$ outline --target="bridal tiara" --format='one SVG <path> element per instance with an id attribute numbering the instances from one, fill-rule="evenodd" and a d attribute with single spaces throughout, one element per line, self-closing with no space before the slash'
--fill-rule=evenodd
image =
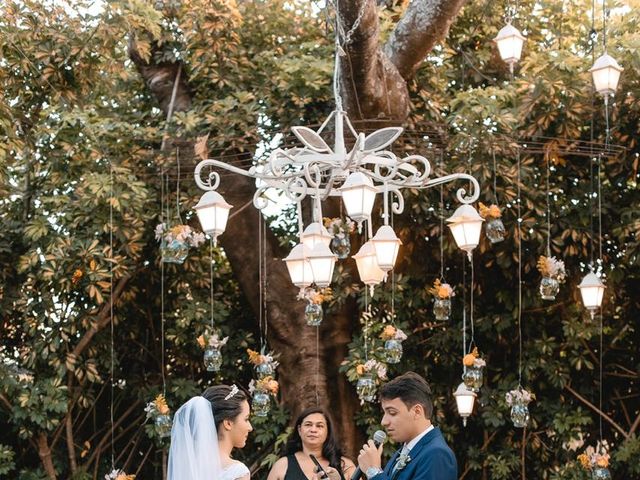
<path id="1" fill-rule="evenodd" d="M 228 400 L 230 399 L 239 392 L 239 387 L 238 389 L 237 385 L 233 384 L 230 392 L 224 399 L 224 400 Z"/>

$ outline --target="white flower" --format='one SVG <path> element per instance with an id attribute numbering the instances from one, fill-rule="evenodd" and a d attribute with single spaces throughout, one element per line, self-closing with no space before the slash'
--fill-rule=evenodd
<path id="1" fill-rule="evenodd" d="M 158 224 L 155 229 L 155 239 L 157 240 L 161 240 L 164 232 L 165 227 L 166 227 L 164 223 L 160 223 L 162 224 Z"/>
<path id="2" fill-rule="evenodd" d="M 396 331 L 394 339 L 402 342 L 408 338 L 406 334 L 399 328 L 397 328 Z"/>
<path id="3" fill-rule="evenodd" d="M 484 359 L 480 358 L 475 358 L 474 363 L 474 367 L 485 367 L 486 365 L 486 363 Z"/>

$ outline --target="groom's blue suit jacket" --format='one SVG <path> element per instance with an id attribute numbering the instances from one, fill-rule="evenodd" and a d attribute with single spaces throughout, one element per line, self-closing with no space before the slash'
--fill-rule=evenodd
<path id="1" fill-rule="evenodd" d="M 399 455 L 399 451 L 395 453 L 385 467 L 384 472 L 374 476 L 372 480 L 457 480 L 457 462 L 454 454 L 445 441 L 440 429 L 436 427 L 427 434 L 413 447 L 409 453 L 410 460 L 403 469 L 392 471 Z"/>

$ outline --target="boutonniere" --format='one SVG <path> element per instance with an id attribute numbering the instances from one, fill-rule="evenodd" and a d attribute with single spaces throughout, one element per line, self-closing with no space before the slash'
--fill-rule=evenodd
<path id="1" fill-rule="evenodd" d="M 411 458 L 408 452 L 405 452 L 400 454 L 396 463 L 396 470 L 402 470 L 411 460 Z"/>

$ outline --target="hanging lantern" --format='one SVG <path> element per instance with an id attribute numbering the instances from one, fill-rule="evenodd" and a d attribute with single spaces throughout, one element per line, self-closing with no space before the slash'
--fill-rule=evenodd
<path id="1" fill-rule="evenodd" d="M 302 242 L 307 248 L 312 249 L 319 243 L 324 243 L 328 248 L 330 244 L 333 237 L 325 227 L 319 222 L 314 222 L 307 226 L 302 235 Z"/>
<path id="2" fill-rule="evenodd" d="M 512 72 L 515 65 L 520 60 L 524 42 L 526 38 L 511 23 L 507 23 L 507 25 L 500 30 L 494 40 L 497 44 L 500 55 L 503 61 L 509 65 Z"/>
<path id="3" fill-rule="evenodd" d="M 293 284 L 300 288 L 308 287 L 313 281 L 313 274 L 309 260 L 310 250 L 302 244 L 298 244 L 293 248 L 288 256 L 283 260 L 285 261 Z"/>
<path id="4" fill-rule="evenodd" d="M 618 64 L 616 60 L 605 52 L 602 56 L 597 59 L 589 71 L 591 72 L 595 89 L 598 93 L 607 99 L 608 95 L 613 95 L 616 91 L 621 73 L 624 69 Z"/>
<path id="5" fill-rule="evenodd" d="M 360 225 L 365 220 L 370 218 L 377 190 L 374 186 L 370 178 L 361 172 L 354 172 L 349 175 L 340 190 L 342 195 L 344 205 L 348 216 Z"/>
<path id="6" fill-rule="evenodd" d="M 380 283 L 385 277 L 385 271 L 380 268 L 378 264 L 375 249 L 371 241 L 367 241 L 353 257 L 356 261 L 357 269 L 361 280 L 364 284 L 372 287 Z"/>
<path id="7" fill-rule="evenodd" d="M 593 272 L 589 272 L 582 280 L 579 286 L 584 306 L 590 311 L 592 318 L 594 317 L 595 311 L 600 307 L 602 303 L 605 286 L 598 276 Z"/>
<path id="8" fill-rule="evenodd" d="M 393 268 L 398 255 L 399 247 L 402 242 L 397 237 L 395 233 L 391 227 L 387 225 L 383 225 L 378 230 L 375 235 L 371 240 L 374 247 L 377 261 L 379 268 L 386 272 L 387 272 Z"/>
<path id="9" fill-rule="evenodd" d="M 475 399 L 477 395 L 466 387 L 464 383 L 461 383 L 458 387 L 454 393 L 459 415 L 463 418 L 463 425 L 466 426 L 467 422 L 467 418 L 472 414 L 474 405 Z"/>
<path id="10" fill-rule="evenodd" d="M 213 237 L 214 244 L 219 236 L 225 231 L 230 209 L 232 208 L 232 205 L 228 204 L 218 192 L 211 190 L 204 193 L 198 203 L 194 208 L 195 209 L 203 231 Z"/>
<path id="11" fill-rule="evenodd" d="M 314 248 L 309 253 L 308 258 L 313 276 L 313 280 L 317 286 L 321 288 L 328 287 L 331 282 L 337 257 L 330 249 L 327 245 L 321 242 L 316 244 Z"/>
<path id="12" fill-rule="evenodd" d="M 473 249 L 478 245 L 480 237 L 482 222 L 484 221 L 473 206 L 466 204 L 458 207 L 452 216 L 447 219 L 448 225 L 459 248 L 467 252 L 470 256 Z"/>

